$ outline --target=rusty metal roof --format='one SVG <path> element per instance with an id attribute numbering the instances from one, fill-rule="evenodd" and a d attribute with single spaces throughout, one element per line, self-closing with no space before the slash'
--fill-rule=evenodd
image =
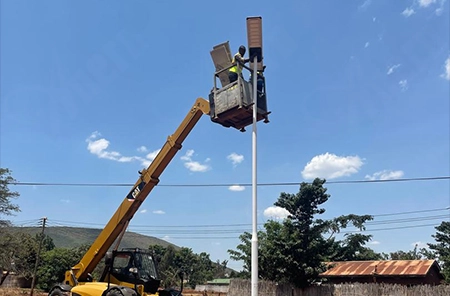
<path id="1" fill-rule="evenodd" d="M 382 276 L 425 276 L 434 264 L 439 272 L 439 266 L 435 260 L 388 260 L 386 261 L 358 261 L 336 262 L 330 262 L 326 264 L 332 268 L 321 274 L 322 277 L 328 277 L 371 276 L 375 275 Z"/>

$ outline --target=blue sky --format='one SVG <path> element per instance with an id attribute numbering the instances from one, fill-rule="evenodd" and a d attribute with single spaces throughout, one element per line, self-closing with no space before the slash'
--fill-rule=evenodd
<path id="1" fill-rule="evenodd" d="M 450 176 L 449 141 L 449 91 L 450 69 L 449 30 L 449 0 L 286 1 L 247 1 L 228 9 L 226 3 L 201 1 L 1 1 L 1 54 L 0 165 L 11 169 L 15 178 L 22 182 L 78 183 L 134 183 L 138 177 L 137 173 L 175 130 L 198 96 L 206 98 L 211 88 L 214 68 L 209 52 L 214 45 L 228 40 L 234 52 L 240 44 L 246 44 L 246 16 L 260 15 L 263 19 L 263 36 L 270 124 L 258 123 L 258 183 L 302 182 L 318 176 L 334 181 Z M 240 232 L 251 229 L 251 187 L 172 187 L 163 185 L 186 184 L 251 184 L 251 127 L 244 133 L 215 124 L 205 115 L 196 126 L 162 176 L 160 184 L 149 196 L 133 219 L 129 229 L 169 240 L 175 244 L 210 253 L 212 260 L 228 259 L 227 249 L 236 247 Z M 22 210 L 11 220 L 18 225 L 36 225 L 39 218 L 47 216 L 49 225 L 103 227 L 131 187 L 13 186 L 21 195 L 17 202 Z M 450 206 L 450 184 L 448 180 L 434 181 L 327 185 L 331 198 L 325 205 L 327 218 L 349 213 L 374 215 L 446 208 Z M 370 246 L 379 251 L 409 250 L 415 242 L 430 242 L 433 226 L 371 231 L 374 236 Z M 449 210 L 377 217 L 368 230 L 437 224 L 449 218 Z M 281 216 L 284 212 L 271 207 L 281 192 L 297 193 L 299 186 L 278 185 L 258 187 L 258 223 Z M 230 261 L 228 266 L 239 269 L 242 264 Z"/>

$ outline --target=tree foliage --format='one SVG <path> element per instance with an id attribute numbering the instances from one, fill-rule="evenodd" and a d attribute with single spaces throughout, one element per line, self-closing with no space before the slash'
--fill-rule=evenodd
<path id="1" fill-rule="evenodd" d="M 183 247 L 177 250 L 172 246 L 164 247 L 157 245 L 153 245 L 148 248 L 153 252 L 155 259 L 158 263 L 158 268 L 160 276 L 162 280 L 162 285 L 167 288 L 177 286 L 180 284 L 179 274 L 181 272 L 187 285 L 193 288 L 198 284 L 203 284 L 207 281 L 212 279 L 215 277 L 225 277 L 227 269 L 226 265 L 228 261 L 225 261 L 213 263 L 207 253 L 203 252 L 199 254 L 195 254 L 192 249 Z"/>
<path id="2" fill-rule="evenodd" d="M 36 260 L 37 248 L 37 243 L 31 235 L 25 233 L 17 234 L 2 228 L 0 231 L 0 265 L 3 277 L 0 281 L 1 285 L 3 282 L 10 273 L 14 273 L 28 278 L 32 276 L 33 267 Z"/>
<path id="3" fill-rule="evenodd" d="M 52 239 L 46 235 L 42 236 L 39 234 L 33 237 L 31 234 L 14 231 L 8 231 L 4 229 L 0 231 L 0 265 L 5 272 L 4 275 L 0 281 L 0 286 L 11 272 L 26 278 L 32 278 L 37 258 L 38 248 L 41 238 L 43 239 L 42 252 L 45 252 L 55 247 L 54 246 Z"/>
<path id="4" fill-rule="evenodd" d="M 391 252 L 388 254 L 383 253 L 382 255 L 384 260 L 412 260 L 435 259 L 435 255 L 434 252 L 429 250 L 425 248 L 420 248 L 420 250 L 417 244 L 416 244 L 412 250 L 406 251 L 400 250 L 393 252 Z"/>
<path id="5" fill-rule="evenodd" d="M 45 252 L 41 256 L 40 265 L 37 272 L 37 287 L 48 291 L 53 285 L 59 283 L 63 282 L 66 271 L 79 262 L 87 250 L 89 246 L 85 245 L 75 248 L 68 249 L 66 248 L 54 248 Z"/>
<path id="6" fill-rule="evenodd" d="M 429 243 L 428 245 L 430 249 L 434 252 L 442 268 L 442 273 L 449 284 L 450 282 L 450 222 L 444 220 L 439 226 L 435 227 L 437 231 L 435 235 L 432 235 L 436 242 L 437 243 Z"/>
<path id="7" fill-rule="evenodd" d="M 334 242 L 333 247 L 333 252 L 331 257 L 332 261 L 354 261 L 375 260 L 379 260 L 383 259 L 382 255 L 373 251 L 372 249 L 365 246 L 373 237 L 370 235 L 365 235 L 358 233 L 352 234 L 345 234 L 344 239 L 340 241 Z"/>
<path id="8" fill-rule="evenodd" d="M 371 236 L 359 234 L 346 234 L 343 241 L 337 241 L 334 236 L 347 226 L 353 226 L 363 231 L 365 222 L 374 218 L 369 215 L 345 215 L 329 220 L 317 218 L 326 212 L 322 206 L 330 197 L 323 185 L 326 181 L 318 178 L 311 183 L 302 183 L 297 194 L 282 193 L 274 205 L 286 209 L 289 213 L 286 219 L 281 222 L 271 220 L 264 224 L 265 231 L 258 231 L 258 255 L 259 275 L 261 279 L 291 284 L 303 288 L 317 281 L 319 273 L 325 270 L 324 262 L 342 260 L 362 260 L 376 259 L 380 256 L 369 248 L 363 246 L 370 240 Z M 245 232 L 240 237 L 241 242 L 236 249 L 228 251 L 232 260 L 243 261 L 244 275 L 250 276 L 251 252 L 251 233 Z"/>
<path id="9" fill-rule="evenodd" d="M 16 212 L 20 211 L 19 207 L 12 203 L 12 199 L 19 197 L 19 192 L 11 191 L 8 186 L 16 181 L 11 175 L 11 171 L 6 168 L 0 168 L 0 227 L 5 226 L 9 226 L 11 221 L 2 218 L 2 216 L 8 216 L 12 215 Z"/>

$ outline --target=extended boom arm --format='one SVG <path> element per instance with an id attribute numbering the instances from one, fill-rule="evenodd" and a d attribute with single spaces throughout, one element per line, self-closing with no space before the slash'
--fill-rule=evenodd
<path id="1" fill-rule="evenodd" d="M 175 155 L 181 148 L 183 142 L 203 114 L 209 114 L 210 110 L 209 102 L 199 97 L 193 106 L 174 134 L 169 137 L 159 153 L 147 169 L 140 171 L 141 176 L 115 213 L 86 253 L 79 263 L 66 272 L 65 279 L 65 283 L 74 286 L 80 281 L 86 281 L 90 272 L 92 272 L 111 246 L 127 225 L 148 195 L 159 182 L 159 177 Z"/>

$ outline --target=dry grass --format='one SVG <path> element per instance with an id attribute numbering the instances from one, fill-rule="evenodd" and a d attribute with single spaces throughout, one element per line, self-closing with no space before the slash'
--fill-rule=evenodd
<path id="1" fill-rule="evenodd" d="M 30 289 L 14 288 L 1 288 L 0 286 L 0 296 L 25 296 L 30 295 Z M 48 294 L 44 292 L 38 290 L 34 290 L 33 296 L 47 296 Z"/>

